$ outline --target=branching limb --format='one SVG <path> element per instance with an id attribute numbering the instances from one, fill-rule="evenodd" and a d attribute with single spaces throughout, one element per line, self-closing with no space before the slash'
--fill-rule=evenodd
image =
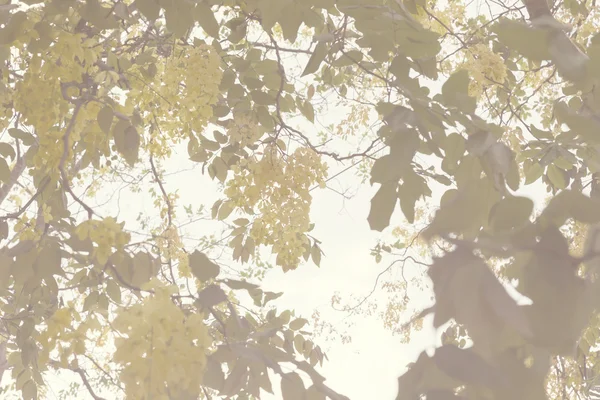
<path id="1" fill-rule="evenodd" d="M 96 394 L 91 384 L 90 383 L 84 370 L 78 367 L 78 368 L 68 366 L 67 369 L 78 374 L 89 393 L 94 400 L 106 400 L 105 398 L 100 396 Z M 56 369 L 65 368 L 61 363 L 55 360 L 50 360 L 49 363 L 51 365 Z"/>
<path id="2" fill-rule="evenodd" d="M 59 164 L 59 169 L 61 176 L 62 185 L 66 192 L 68 192 L 76 202 L 80 204 L 86 211 L 88 215 L 88 219 L 91 219 L 94 214 L 93 209 L 80 199 L 72 190 L 65 168 L 65 164 L 68 157 L 70 146 L 70 136 L 74 127 L 76 119 L 83 104 L 83 101 L 77 101 L 71 118 L 67 126 L 66 131 L 63 137 L 63 152 Z"/>

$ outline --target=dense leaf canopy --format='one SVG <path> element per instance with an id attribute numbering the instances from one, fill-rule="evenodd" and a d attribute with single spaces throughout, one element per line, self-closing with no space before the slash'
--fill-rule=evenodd
<path id="1" fill-rule="evenodd" d="M 386 231 L 393 215 L 401 212 L 408 226 L 426 222 L 426 228 L 395 234 L 418 237 L 434 256 L 428 271 L 436 304 L 416 316 L 415 322 L 432 312 L 434 328 L 445 327 L 444 344 L 431 356 L 424 352 L 399 380 L 398 399 L 563 399 L 588 392 L 600 370 L 593 348 L 598 345 L 600 197 L 600 13 L 594 2 L 529 0 L 512 4 L 491 2 L 477 10 L 462 1 L 380 0 L 33 0 L 0 4 L 0 168 L 0 236 L 0 311 L 2 339 L 0 362 L 24 400 L 45 397 L 44 375 L 65 369 L 76 373 L 90 396 L 135 399 L 257 398 L 272 390 L 271 377 L 279 374 L 283 399 L 345 399 L 314 368 L 326 358 L 305 327 L 307 320 L 267 305 L 282 294 L 260 289 L 261 269 L 278 268 L 291 272 L 306 262 L 320 264 L 327 239 L 313 237 L 310 214 L 313 191 L 325 188 L 329 179 L 359 164 L 358 173 L 378 188 L 365 215 L 371 230 Z M 201 171 L 220 184 L 219 199 L 208 211 L 179 204 L 177 191 L 169 188 L 169 160 L 184 157 L 201 166 Z M 123 223 L 117 210 L 104 210 L 92 203 L 95 195 L 117 180 L 130 183 L 133 194 L 151 195 L 157 218 L 140 217 L 138 229 Z M 192 245 L 181 231 L 186 219 L 209 218 L 229 230 L 225 241 L 209 236 Z M 245 276 L 231 276 L 211 252 L 226 246 L 234 260 L 251 266 Z M 539 211 L 522 190 L 527 184 L 547 190 L 553 198 Z M 404 246 L 398 243 L 377 245 L 375 257 Z M 525 305 L 507 293 L 509 283 L 530 301 Z M 281 366 L 294 363 L 293 373 Z"/>

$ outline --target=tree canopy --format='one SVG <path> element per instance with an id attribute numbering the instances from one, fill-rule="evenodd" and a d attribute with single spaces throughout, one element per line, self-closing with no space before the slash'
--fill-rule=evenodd
<path id="1" fill-rule="evenodd" d="M 420 329 L 423 317 L 433 313 L 433 327 L 444 327 L 443 345 L 431 356 L 424 352 L 398 380 L 398 399 L 565 399 L 589 392 L 600 372 L 595 348 L 599 345 L 600 269 L 600 12 L 593 0 L 482 2 L 476 7 L 463 1 L 375 0 L 62 0 L 8 2 L 0 0 L 0 205 L 0 333 L 0 368 L 13 378 L 10 389 L 26 400 L 46 397 L 45 375 L 73 371 L 91 398 L 164 399 L 257 399 L 273 390 L 271 378 L 280 375 L 283 400 L 353 398 L 341 388 L 332 388 L 317 370 L 326 357 L 303 317 L 271 306 L 282 293 L 261 290 L 260 279 L 274 267 L 291 273 L 308 262 L 320 265 L 329 238 L 315 237 L 310 216 L 313 192 L 327 189 L 329 180 L 347 171 L 379 188 L 363 214 L 372 230 L 396 235 L 390 243 L 386 237 L 372 251 L 378 261 L 419 245 L 433 257 L 427 269 L 436 304 L 416 315 L 408 324 L 386 321 L 390 329 Z M 172 181 L 178 159 L 188 159 L 220 186 L 215 204 L 182 204 Z M 102 207 L 94 198 L 119 183 L 127 184 L 135 214 L 136 196 L 152 198 L 155 214 L 125 222 L 119 210 Z M 522 189 L 530 185 L 551 194 L 540 211 Z M 185 236 L 184 226 L 206 222 L 206 236 L 194 242 Z M 238 275 L 223 266 L 229 260 L 248 267 Z M 507 293 L 510 284 L 529 302 L 525 304 Z M 390 227 L 391 217 L 400 213 L 406 223 Z"/>

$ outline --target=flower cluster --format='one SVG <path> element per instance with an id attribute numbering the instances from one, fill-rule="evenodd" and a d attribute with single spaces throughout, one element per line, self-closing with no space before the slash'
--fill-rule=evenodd
<path id="1" fill-rule="evenodd" d="M 96 244 L 93 256 L 95 256 L 97 261 L 102 265 L 106 263 L 113 252 L 113 247 L 121 249 L 130 241 L 130 235 L 123 231 L 124 223 L 117 223 L 115 219 L 111 217 L 107 217 L 102 220 L 87 220 L 78 225 L 75 232 L 79 240 L 84 240 L 89 238 L 92 242 Z"/>
<path id="2" fill-rule="evenodd" d="M 70 355 L 81 355 L 86 354 L 86 334 L 89 326 L 80 323 L 77 328 L 73 327 L 76 322 L 80 322 L 80 318 L 73 308 L 71 306 L 59 308 L 46 322 L 46 329 L 36 335 L 36 339 L 42 346 L 42 350 L 39 354 L 39 362 L 44 363 L 48 361 L 50 354 L 54 349 L 58 350 L 60 361 L 62 365 L 66 366 Z"/>
<path id="3" fill-rule="evenodd" d="M 468 49 L 465 54 L 465 60 L 461 67 L 467 70 L 472 78 L 469 87 L 469 94 L 475 97 L 480 96 L 485 88 L 491 85 L 498 84 L 503 84 L 507 76 L 507 68 L 501 56 L 493 51 L 485 44 L 477 44 Z"/>
<path id="4" fill-rule="evenodd" d="M 276 145 L 269 145 L 264 152 L 262 158 L 253 157 L 241 161 L 233 167 L 234 177 L 228 183 L 224 192 L 237 207 L 256 209 L 258 217 L 253 221 L 250 235 L 258 245 L 272 246 L 272 251 L 277 254 L 277 263 L 287 269 L 296 268 L 308 242 L 306 234 L 310 228 L 310 220 L 309 215 L 312 198 L 309 190 L 315 185 L 324 185 L 327 170 L 319 155 L 307 148 L 299 148 L 292 154 L 286 157 L 281 155 Z"/>
<path id="5" fill-rule="evenodd" d="M 98 70 L 96 64 L 102 52 L 102 46 L 98 46 L 97 39 L 88 38 L 83 35 L 48 27 L 47 35 L 54 39 L 53 44 L 38 54 L 29 56 L 23 51 L 18 59 L 25 70 L 23 78 L 16 83 L 12 97 L 14 110 L 20 113 L 23 122 L 34 128 L 39 141 L 39 149 L 33 163 L 37 168 L 55 173 L 63 154 L 63 145 L 59 142 L 64 132 L 64 126 L 72 116 L 69 111 L 73 106 L 67 99 L 81 96 L 80 88 L 84 86 L 84 76 L 93 76 Z M 92 111 L 90 107 L 84 107 L 76 117 L 79 122 L 79 127 L 90 125 L 89 122 L 96 120 L 97 111 Z M 28 36 L 33 40 L 39 39 L 40 33 L 34 28 Z M 74 129 L 71 140 L 78 140 L 80 136 L 79 129 Z"/>
<path id="6" fill-rule="evenodd" d="M 135 108 L 140 109 L 144 123 L 153 127 L 146 145 L 150 152 L 157 157 L 166 157 L 170 155 L 172 145 L 187 137 L 191 131 L 202 132 L 213 114 L 212 106 L 216 104 L 222 75 L 220 58 L 214 49 L 206 44 L 196 46 L 175 46 L 166 61 L 156 62 L 153 66 L 155 73 L 151 81 L 141 77 L 144 67 L 137 65 L 132 68 L 132 72 L 140 75 L 140 79 L 132 80 L 132 88 L 127 95 L 125 106 L 126 113 L 132 113 Z"/>
<path id="7" fill-rule="evenodd" d="M 260 139 L 263 133 L 257 119 L 246 113 L 236 113 L 230 122 L 227 128 L 228 128 L 229 139 L 230 143 L 238 143 L 242 147 L 254 144 Z"/>
<path id="8" fill-rule="evenodd" d="M 186 316 L 182 310 L 172 302 L 170 296 L 177 288 L 155 286 L 153 295 L 145 299 L 142 303 L 120 312 L 112 325 L 124 336 L 115 339 L 116 350 L 113 361 L 123 366 L 120 377 L 125 385 L 128 398 L 134 399 L 153 398 L 157 399 L 182 398 L 184 393 L 194 398 L 199 394 L 201 380 L 206 364 L 206 350 L 212 342 L 202 316 L 198 314 L 190 314 Z"/>

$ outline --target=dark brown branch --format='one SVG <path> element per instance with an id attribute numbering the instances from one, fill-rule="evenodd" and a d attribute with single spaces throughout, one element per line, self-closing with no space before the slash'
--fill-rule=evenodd
<path id="1" fill-rule="evenodd" d="M 77 373 L 80 377 L 87 390 L 94 400 L 106 400 L 106 399 L 96 394 L 89 381 L 84 370 L 80 368 L 68 367 L 63 367 L 59 362 L 54 360 L 50 360 L 50 365 L 57 369 L 61 368 L 65 368 L 73 372 Z"/>
<path id="2" fill-rule="evenodd" d="M 95 367 L 101 371 L 112 383 L 114 385 L 120 389 L 122 391 L 124 391 L 122 385 L 118 382 L 105 370 L 91 357 L 88 355 L 84 355 L 87 359 L 93 363 Z"/>
<path id="3" fill-rule="evenodd" d="M 42 180 L 38 189 L 30 199 L 18 210 L 3 217 L 0 217 L 0 219 L 13 219 L 17 218 L 26 211 L 29 207 L 45 189 L 51 179 L 47 176 Z"/>
<path id="4" fill-rule="evenodd" d="M 150 162 L 151 168 L 154 178 L 158 185 L 162 194 L 167 207 L 167 215 L 168 229 L 171 229 L 173 226 L 173 207 L 169 197 L 165 189 L 162 181 L 155 166 L 154 161 L 151 155 Z M 176 284 L 176 281 L 173 269 L 173 265 L 171 257 L 171 239 L 168 239 L 167 242 L 169 251 L 168 262 L 169 269 L 173 285 Z M 157 124 L 157 129 L 161 130 L 160 129 L 158 122 L 154 116 L 155 123 Z"/>
<path id="5" fill-rule="evenodd" d="M 73 368 L 72 371 L 77 373 L 80 377 L 88 391 L 94 400 L 106 400 L 106 399 L 96 394 L 95 393 L 84 371 L 80 368 Z"/>

